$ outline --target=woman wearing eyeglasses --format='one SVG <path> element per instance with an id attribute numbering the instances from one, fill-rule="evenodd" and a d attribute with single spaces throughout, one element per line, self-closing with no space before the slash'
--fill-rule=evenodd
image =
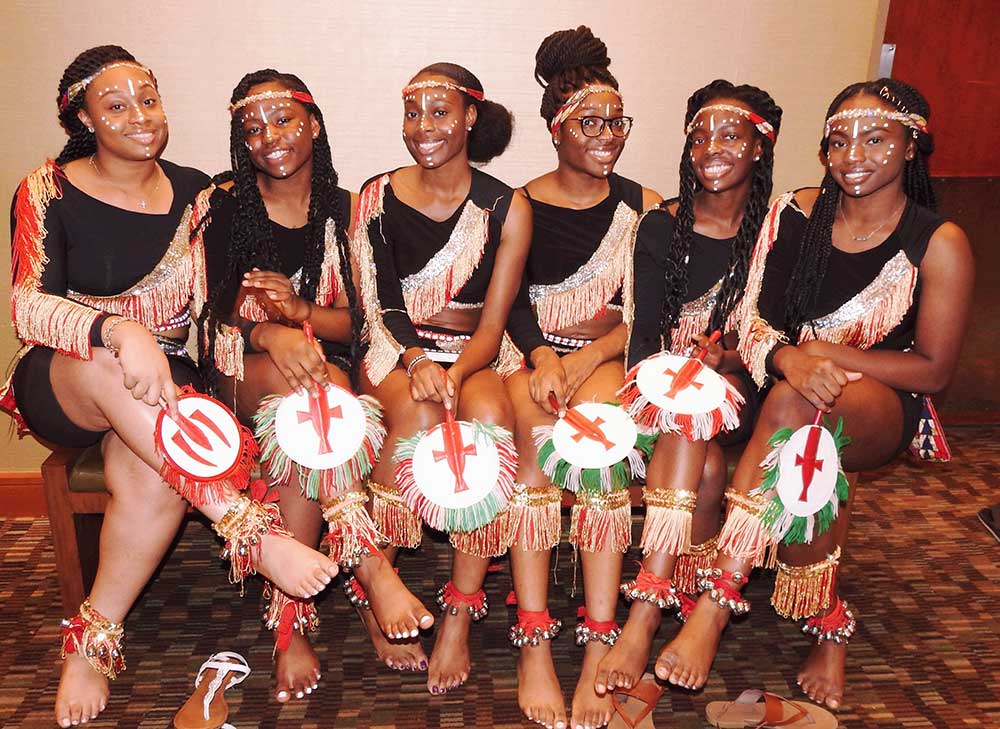
<path id="1" fill-rule="evenodd" d="M 559 629 L 547 610 L 549 550 L 559 542 L 561 490 L 540 470 L 532 429 L 553 424 L 558 413 L 583 401 L 612 401 L 624 378 L 623 357 L 626 335 L 621 303 L 622 284 L 631 264 L 631 237 L 641 212 L 662 201 L 658 194 L 612 172 L 631 128 L 604 43 L 585 26 L 550 34 L 536 52 L 535 78 L 545 89 L 540 107 L 557 154 L 558 167 L 524 185 L 534 213 L 533 239 L 522 288 L 508 320 L 508 331 L 525 357 L 527 367 L 506 380 L 517 416 L 518 486 L 511 512 L 513 540 L 511 555 L 519 621 L 511 630 L 511 640 L 522 648 L 518 662 L 519 704 L 529 719 L 549 727 L 567 727 L 566 711 L 547 640 Z M 623 555 L 630 543 L 630 506 L 627 488 L 598 497 L 578 495 L 573 512 L 570 542 L 582 551 L 586 611 L 576 633 L 578 644 L 585 646 L 581 672 L 572 703 L 571 726 L 597 727 L 608 723 L 612 712 L 610 696 L 598 696 L 593 688 L 597 667 L 620 632 L 614 621 Z"/>

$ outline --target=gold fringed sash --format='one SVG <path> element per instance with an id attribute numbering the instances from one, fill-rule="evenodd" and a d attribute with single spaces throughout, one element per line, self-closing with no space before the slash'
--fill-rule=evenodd
<path id="1" fill-rule="evenodd" d="M 828 609 L 832 602 L 835 578 L 841 552 L 839 545 L 825 560 L 815 563 L 802 566 L 792 566 L 779 561 L 771 602 L 776 612 L 783 617 L 795 620 L 814 616 Z"/>
<path id="2" fill-rule="evenodd" d="M 555 332 L 594 318 L 612 299 L 621 288 L 631 266 L 631 255 L 634 229 L 639 219 L 639 215 L 622 200 L 616 209 L 610 226 L 597 249 L 588 261 L 565 280 L 556 284 L 533 285 L 529 286 L 529 298 L 536 311 L 538 322 L 543 332 Z"/>
<path id="3" fill-rule="evenodd" d="M 407 310 L 412 321 L 416 324 L 424 323 L 444 309 L 455 295 L 460 292 L 480 263 L 489 234 L 489 210 L 482 210 L 469 200 L 445 245 L 431 257 L 421 270 L 402 279 L 401 286 Z"/>
<path id="4" fill-rule="evenodd" d="M 340 273 L 340 255 L 336 237 L 336 224 L 332 218 L 328 218 L 325 225 L 324 244 L 324 258 L 322 264 L 320 281 L 316 292 L 315 303 L 321 306 L 331 306 L 344 287 Z"/>
<path id="5" fill-rule="evenodd" d="M 52 200 L 61 198 L 62 194 L 57 175 L 61 174 L 53 161 L 49 160 L 27 176 L 18 190 L 15 203 L 16 226 L 12 243 L 12 270 L 14 274 L 11 301 L 11 315 L 17 335 L 24 343 L 48 346 L 75 358 L 88 360 L 92 357 L 89 336 L 91 327 L 102 312 L 61 296 L 45 293 L 41 287 L 41 279 L 47 260 L 43 245 L 47 232 L 44 222 L 48 206 Z"/>
<path id="6" fill-rule="evenodd" d="M 220 323 L 217 331 L 214 354 L 216 367 L 223 375 L 234 378 L 240 381 L 244 380 L 244 356 L 245 346 L 243 337 L 240 329 L 226 324 Z"/>
<path id="7" fill-rule="evenodd" d="M 370 237 L 373 222 L 382 215 L 384 208 L 384 191 L 390 176 L 386 174 L 372 182 L 361 192 L 358 208 L 359 218 L 353 243 L 355 256 L 359 264 L 362 305 L 364 310 L 369 347 L 364 359 L 366 374 L 373 385 L 378 386 L 396 365 L 403 348 L 384 324 L 382 318 L 382 309 L 379 299 L 373 249 Z"/>
<path id="8" fill-rule="evenodd" d="M 722 282 L 721 278 L 716 284 L 700 297 L 683 305 L 679 314 L 678 325 L 671 331 L 671 352 L 678 355 L 682 355 L 690 349 L 693 337 L 706 333 Z M 732 327 L 732 316 L 726 328 Z"/>

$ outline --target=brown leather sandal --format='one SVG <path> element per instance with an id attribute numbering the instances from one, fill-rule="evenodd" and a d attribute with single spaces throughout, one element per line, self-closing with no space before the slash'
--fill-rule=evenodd
<path id="1" fill-rule="evenodd" d="M 608 729 L 655 729 L 652 713 L 664 691 L 664 687 L 658 683 L 653 673 L 645 673 L 640 681 L 634 686 L 628 689 L 619 688 L 612 693 L 612 705 L 615 713 L 608 725 Z"/>
<path id="2" fill-rule="evenodd" d="M 720 729 L 837 729 L 839 722 L 834 715 L 822 708 L 811 703 L 788 700 L 776 694 L 759 690 L 746 690 L 733 702 L 710 702 L 706 708 L 706 717 L 713 727 Z"/>

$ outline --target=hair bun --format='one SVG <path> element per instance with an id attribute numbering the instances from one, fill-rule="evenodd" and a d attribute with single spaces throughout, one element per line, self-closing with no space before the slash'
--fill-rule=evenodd
<path id="1" fill-rule="evenodd" d="M 593 34 L 589 27 L 582 25 L 575 29 L 556 31 L 543 40 L 536 53 L 535 79 L 545 88 L 561 72 L 582 66 L 607 67 L 611 64 L 605 43 Z"/>

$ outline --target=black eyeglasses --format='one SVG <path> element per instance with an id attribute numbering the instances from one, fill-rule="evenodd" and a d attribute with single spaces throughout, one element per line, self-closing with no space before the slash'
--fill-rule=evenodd
<path id="1" fill-rule="evenodd" d="M 624 138 L 629 135 L 633 121 L 633 117 L 625 116 L 610 118 L 604 118 L 597 116 L 589 116 L 585 117 L 575 117 L 570 120 L 579 122 L 584 136 L 592 138 L 599 137 L 603 132 L 606 126 L 611 130 L 611 134 L 616 137 Z"/>

